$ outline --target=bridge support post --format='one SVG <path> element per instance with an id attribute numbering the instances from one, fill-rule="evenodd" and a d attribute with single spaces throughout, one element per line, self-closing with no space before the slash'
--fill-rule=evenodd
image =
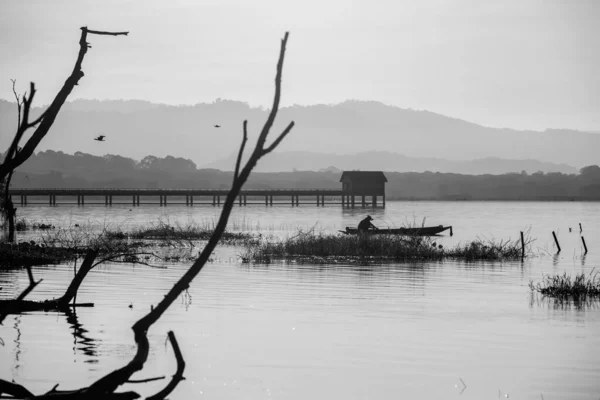
<path id="1" fill-rule="evenodd" d="M 54 195 L 52 196 L 53 202 L 53 206 L 56 206 L 56 195 Z"/>
<path id="2" fill-rule="evenodd" d="M 109 205 L 112 206 L 112 195 L 109 195 Z"/>
<path id="3" fill-rule="evenodd" d="M 363 194 L 361 197 L 362 203 L 362 207 L 365 207 L 366 205 L 365 197 Z"/>
<path id="4" fill-rule="evenodd" d="M 52 203 L 52 194 L 50 194 L 49 197 L 49 204 L 51 207 Z"/>
<path id="5" fill-rule="evenodd" d="M 216 204 L 216 197 L 217 196 L 213 195 L 213 200 L 212 205 L 215 206 Z"/>
<path id="6" fill-rule="evenodd" d="M 355 206 L 355 196 L 353 195 L 351 195 L 351 207 L 354 208 Z"/>
<path id="7" fill-rule="evenodd" d="M 247 197 L 248 196 L 244 195 L 244 201 L 243 202 L 245 207 L 247 204 Z"/>
<path id="8" fill-rule="evenodd" d="M 193 206 L 194 202 L 193 195 L 190 195 L 190 206 Z"/>
<path id="9" fill-rule="evenodd" d="M 373 196 L 372 197 L 372 206 L 375 207 L 377 206 L 377 196 L 375 195 Z"/>
<path id="10" fill-rule="evenodd" d="M 83 207 L 84 203 L 84 196 L 82 193 L 81 198 L 81 204 Z"/>
<path id="11" fill-rule="evenodd" d="M 108 195 L 105 195 L 105 206 L 108 206 Z"/>
<path id="12" fill-rule="evenodd" d="M 238 194 L 238 198 L 239 206 L 242 206 L 243 202 L 243 196 L 240 194 Z"/>
<path id="13" fill-rule="evenodd" d="M 164 206 L 167 206 L 167 196 L 166 194 L 163 196 L 163 200 Z"/>
<path id="14" fill-rule="evenodd" d="M 24 205 L 26 206 L 28 202 L 27 199 L 27 195 L 24 195 Z"/>
<path id="15" fill-rule="evenodd" d="M 296 206 L 299 206 L 299 195 L 296 195 Z"/>
<path id="16" fill-rule="evenodd" d="M 160 206 L 164 205 L 163 204 L 163 196 L 161 195 L 159 195 Z"/>
<path id="17" fill-rule="evenodd" d="M 295 197 L 293 194 L 291 197 L 291 205 L 294 206 L 295 204 Z"/>
<path id="18" fill-rule="evenodd" d="M 217 204 L 220 205 L 221 205 L 221 202 L 220 195 L 217 195 Z"/>
<path id="19" fill-rule="evenodd" d="M 135 208 L 136 204 L 136 195 L 132 195 L 132 204 Z"/>
<path id="20" fill-rule="evenodd" d="M 268 197 L 270 196 L 266 195 L 265 196 L 265 206 L 268 206 Z"/>
<path id="21" fill-rule="evenodd" d="M 385 208 L 386 202 L 386 198 L 385 194 L 383 194 L 382 199 L 382 207 Z"/>
<path id="22" fill-rule="evenodd" d="M 273 204 L 273 195 L 270 195 L 269 198 L 269 202 L 271 207 Z"/>

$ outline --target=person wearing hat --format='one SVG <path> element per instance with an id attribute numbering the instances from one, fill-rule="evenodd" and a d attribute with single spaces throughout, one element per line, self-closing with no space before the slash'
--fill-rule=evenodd
<path id="1" fill-rule="evenodd" d="M 370 222 L 373 220 L 371 216 L 367 215 L 368 216 L 364 219 L 359 222 L 358 226 L 358 230 L 362 232 L 365 232 L 372 228 L 375 229 L 379 229 Z"/>

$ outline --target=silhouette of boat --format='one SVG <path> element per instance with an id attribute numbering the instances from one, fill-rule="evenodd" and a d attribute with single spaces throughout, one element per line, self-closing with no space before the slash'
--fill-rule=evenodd
<path id="1" fill-rule="evenodd" d="M 404 228 L 384 228 L 369 230 L 365 232 L 360 232 L 357 228 L 347 227 L 345 231 L 339 230 L 345 234 L 357 234 L 361 233 L 376 234 L 401 235 L 410 236 L 433 236 L 443 232 L 450 229 L 450 236 L 453 236 L 452 226 L 448 226 L 438 225 L 440 226 L 428 227 Z"/>

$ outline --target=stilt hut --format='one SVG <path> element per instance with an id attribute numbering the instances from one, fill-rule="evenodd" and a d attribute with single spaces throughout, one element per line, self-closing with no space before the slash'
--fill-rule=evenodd
<path id="1" fill-rule="evenodd" d="M 353 207 L 355 206 L 356 196 L 360 196 L 362 207 L 367 205 L 366 197 L 371 196 L 372 206 L 377 206 L 377 197 L 381 195 L 382 201 L 382 206 L 385 207 L 385 183 L 388 181 L 382 171 L 344 171 L 340 179 L 343 193 L 342 198 L 343 204 Z"/>

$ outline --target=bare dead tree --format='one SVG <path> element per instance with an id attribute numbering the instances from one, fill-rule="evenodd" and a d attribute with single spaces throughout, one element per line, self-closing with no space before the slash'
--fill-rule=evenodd
<path id="1" fill-rule="evenodd" d="M 82 264 L 63 296 L 55 299 L 40 301 L 28 301 L 24 299 L 41 281 L 35 281 L 30 267 L 27 267 L 29 281 L 29 285 L 16 299 L 6 300 L 0 300 L 0 324 L 8 314 L 17 314 L 32 311 L 36 311 L 65 310 L 70 307 L 94 306 L 92 303 L 80 304 L 71 304 L 71 301 L 76 297 L 78 289 L 88 272 L 100 263 L 93 263 L 98 253 L 98 250 L 91 250 L 86 255 Z"/>
<path id="2" fill-rule="evenodd" d="M 97 259 L 100 252 L 99 248 L 91 248 L 87 252 L 79 269 L 76 269 L 76 260 L 74 267 L 74 277 L 63 295 L 58 298 L 48 299 L 41 301 L 33 301 L 25 300 L 25 297 L 43 280 L 35 281 L 30 266 L 26 267 L 29 280 L 29 284 L 20 295 L 14 299 L 0 300 L 0 326 L 7 315 L 35 311 L 59 311 L 66 312 L 75 307 L 93 307 L 94 303 L 75 303 L 78 290 L 88 273 L 94 268 L 102 263 L 118 261 L 134 264 L 153 266 L 147 262 L 139 259 L 136 256 L 143 255 L 151 256 L 160 259 L 160 257 L 152 253 L 142 252 L 130 252 L 105 255 Z M 134 256 L 132 260 L 123 258 Z"/>
<path id="3" fill-rule="evenodd" d="M 9 226 L 9 234 L 7 240 L 10 243 L 14 242 L 15 222 L 16 209 L 13 204 L 9 194 L 10 185 L 14 169 L 7 173 L 7 175 L 4 179 L 0 179 L 0 190 L 4 193 L 0 193 L 0 207 Z M 21 120 L 21 112 L 23 105 L 23 101 L 16 90 L 16 80 L 11 79 L 13 93 L 16 101 L 17 109 L 17 132 L 20 132 Z M 7 156 L 8 158 L 8 151 Z"/>
<path id="4" fill-rule="evenodd" d="M 246 164 L 240 169 L 242 156 L 248 139 L 247 128 L 247 121 L 243 121 L 243 136 L 236 163 L 232 186 L 224 203 L 220 217 L 212 235 L 199 257 L 175 284 L 157 305 L 151 308 L 151 311 L 135 323 L 132 327 L 137 350 L 131 361 L 123 367 L 113 371 L 95 382 L 89 387 L 70 392 L 58 392 L 54 390 L 36 398 L 45 397 L 65 397 L 76 399 L 100 399 L 135 398 L 139 396 L 136 392 L 115 392 L 122 385 L 130 381 L 133 374 L 142 370 L 149 354 L 149 344 L 147 333 L 151 327 L 166 311 L 169 307 L 190 285 L 193 280 L 203 268 L 209 259 L 226 227 L 236 198 L 253 169 L 261 158 L 275 149 L 293 128 L 294 122 L 289 123 L 285 129 L 276 137 L 270 145 L 265 145 L 278 112 L 281 95 L 281 85 L 283 65 L 289 32 L 286 32 L 281 42 L 279 58 L 277 65 L 275 81 L 275 93 L 272 107 L 267 120 L 261 130 L 254 148 Z M 173 333 L 169 331 L 169 339 L 174 349 L 178 365 L 176 374 L 165 388 L 149 398 L 155 400 L 162 399 L 172 391 L 183 377 L 183 372 L 185 365 Z M 0 380 L 0 390 L 15 397 L 24 390 L 31 393 L 22 386 L 12 387 L 10 383 Z"/>
<path id="5" fill-rule="evenodd" d="M 16 211 L 8 193 L 11 177 L 14 170 L 25 162 L 31 155 L 49 131 L 62 107 L 70 94 L 83 76 L 82 65 L 84 58 L 90 45 L 87 41 L 88 34 L 117 36 L 129 34 L 126 32 L 110 32 L 90 30 L 86 27 L 82 27 L 79 43 L 79 52 L 73 70 L 61 88 L 48 108 L 36 119 L 30 120 L 31 107 L 36 93 L 35 85 L 32 81 L 30 85 L 29 94 L 25 93 L 22 97 L 18 96 L 15 87 L 15 83 L 13 79 L 13 92 L 17 100 L 18 120 L 16 133 L 7 151 L 0 168 L 0 196 L 4 197 L 0 200 L 0 207 L 5 218 L 9 223 L 9 242 L 14 241 L 14 223 Z M 27 131 L 36 128 L 22 147 L 20 143 Z"/>

